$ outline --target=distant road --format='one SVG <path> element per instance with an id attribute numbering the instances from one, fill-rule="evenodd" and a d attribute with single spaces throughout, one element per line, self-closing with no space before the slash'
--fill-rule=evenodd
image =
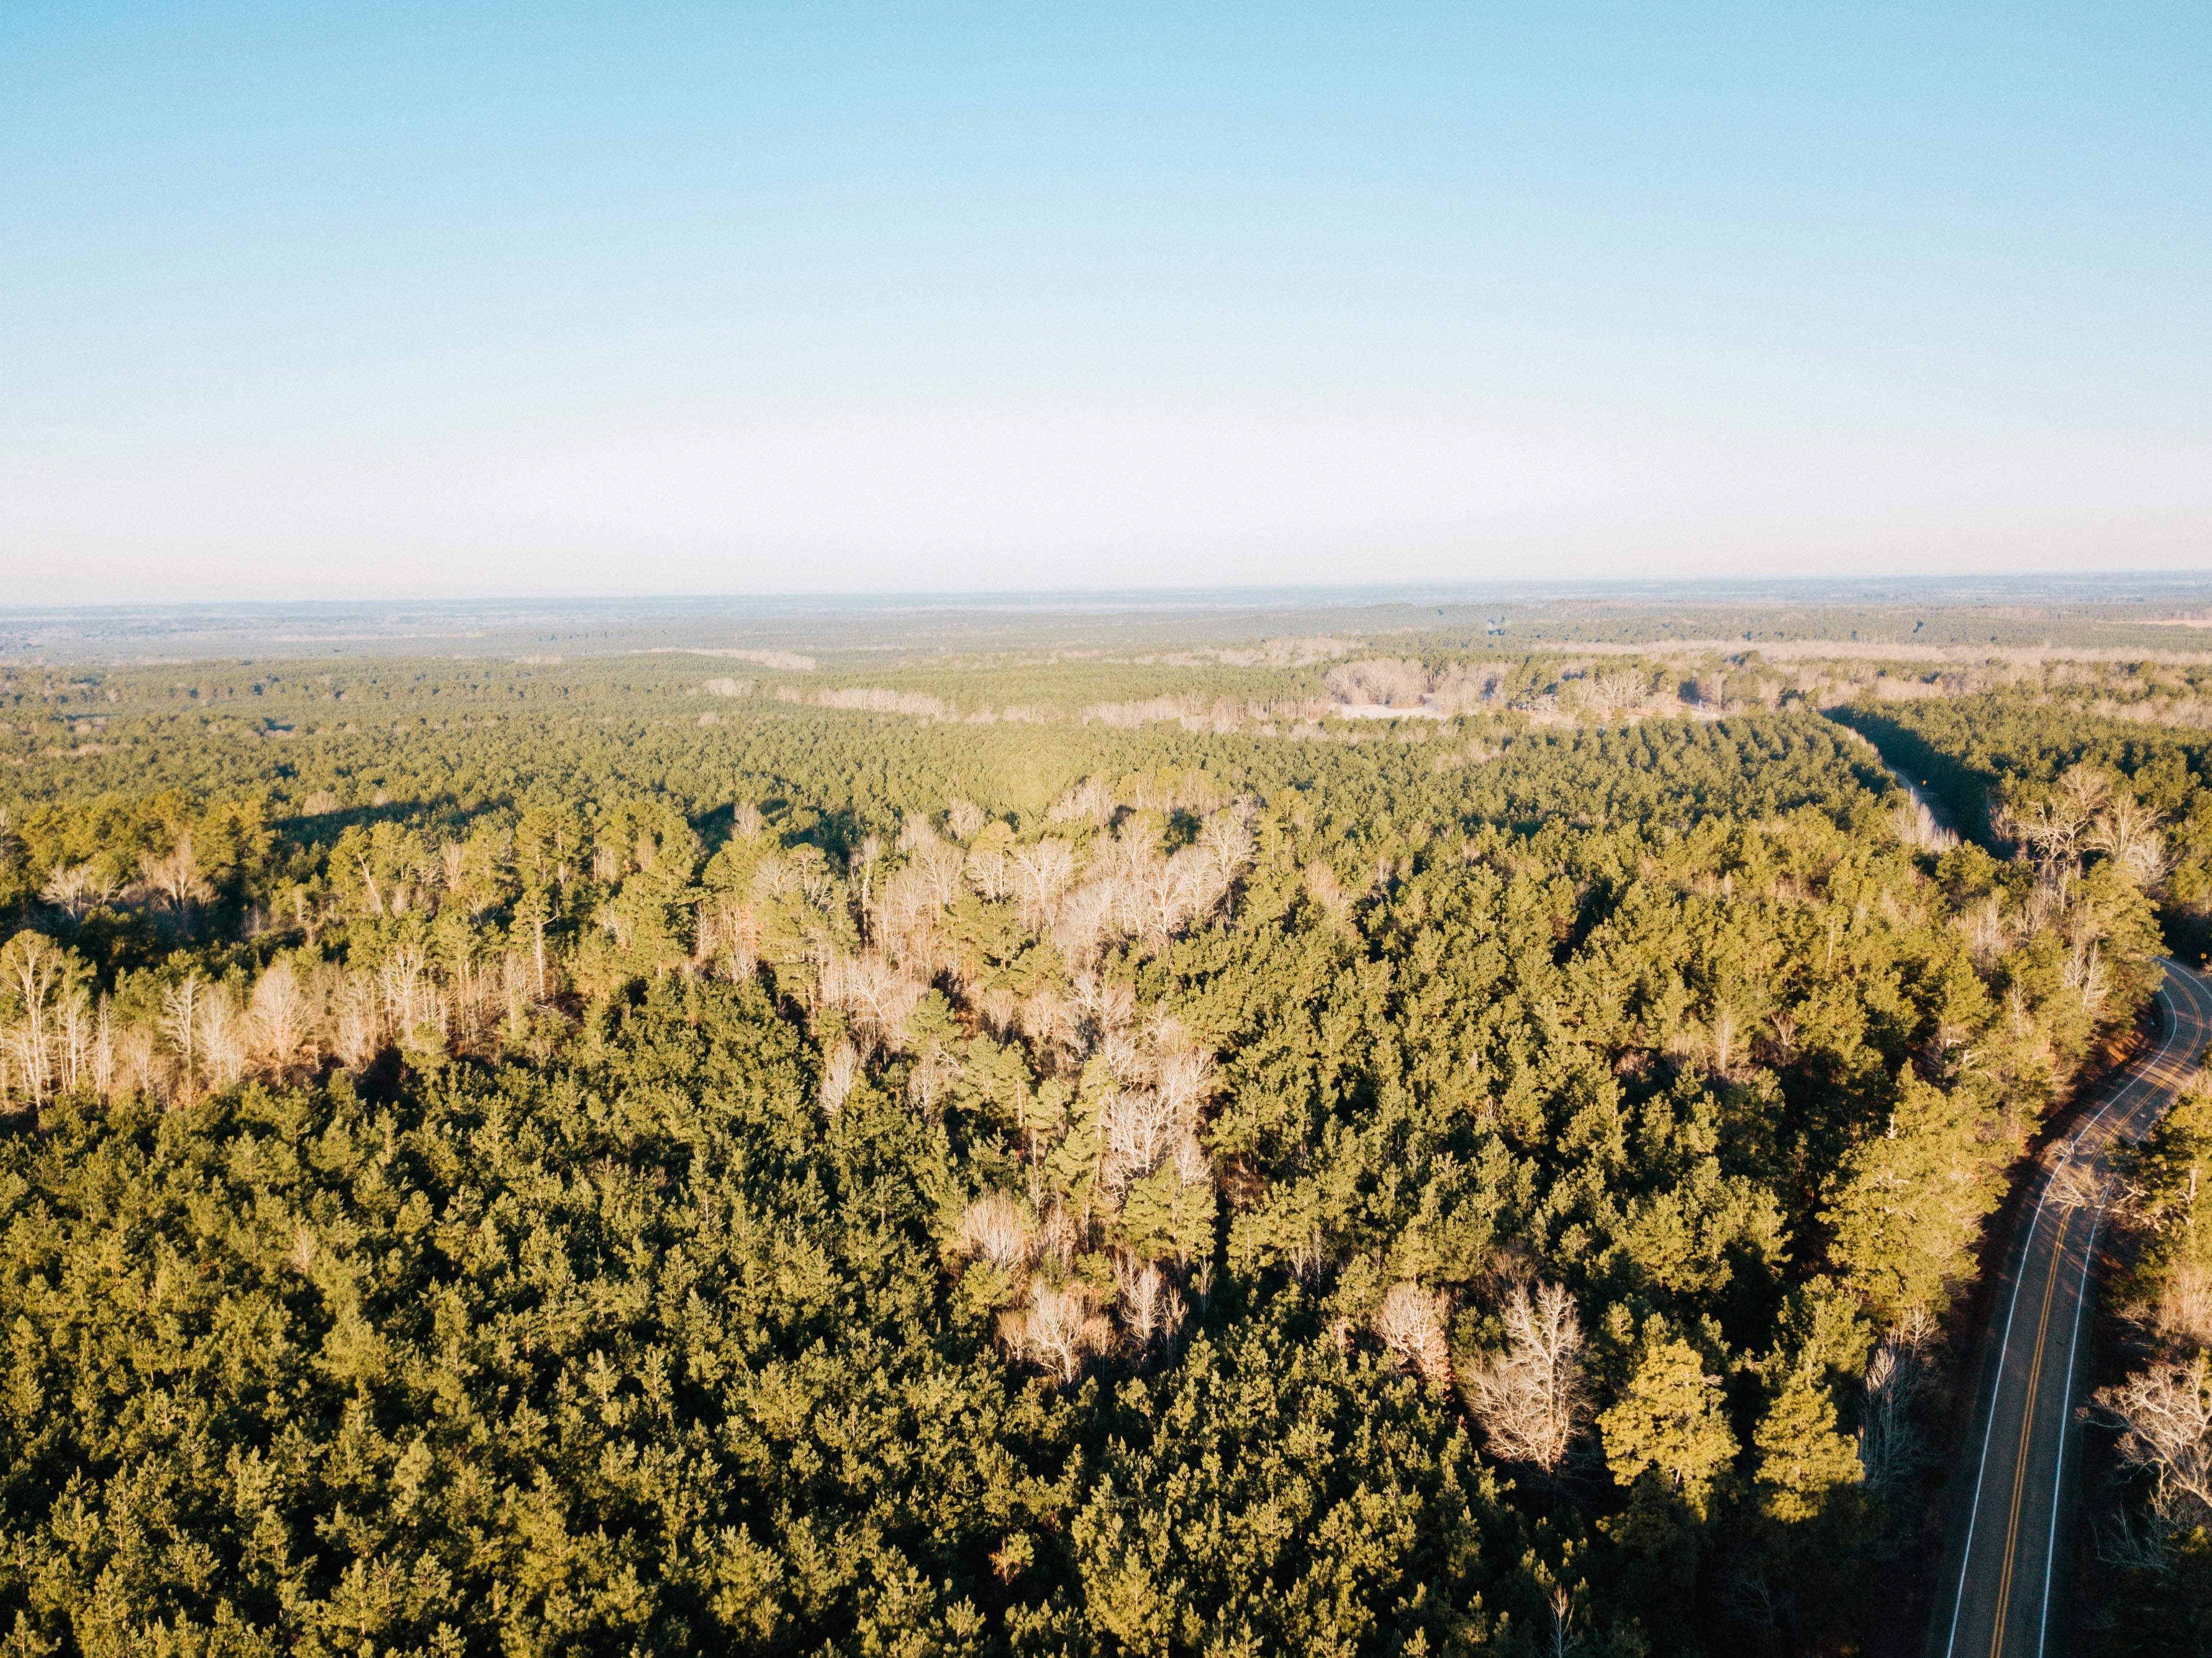
<path id="1" fill-rule="evenodd" d="M 1898 768 L 1872 740 L 1855 728 L 1830 715 L 1830 723 L 1864 746 L 1916 805 L 1926 810 L 1931 820 L 1940 829 L 1965 839 L 1964 833 L 1942 800 L 1926 793 L 1923 786 Z"/>
<path id="2" fill-rule="evenodd" d="M 1956 1479 L 1954 1515 L 1929 1651 L 1944 1658 L 2043 1658 L 2065 1650 L 2079 1485 L 2080 1430 L 2074 1421 L 2095 1307 L 2094 1259 L 2112 1192 L 2108 1153 L 2143 1137 L 2157 1122 L 2212 1042 L 2212 987 L 2199 975 L 2169 960 L 2158 1002 L 2158 1035 L 2147 1052 L 2112 1079 L 2079 1114 L 2072 1133 L 2046 1145 L 2025 1190 L 1979 1360 L 1976 1403 Z"/>

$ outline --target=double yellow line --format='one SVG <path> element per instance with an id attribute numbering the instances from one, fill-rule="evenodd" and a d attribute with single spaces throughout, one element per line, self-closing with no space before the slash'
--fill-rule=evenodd
<path id="1" fill-rule="evenodd" d="M 2070 1208 L 2062 1212 L 2058 1230 L 2052 1247 L 2028 1379 L 2012 1491 L 2006 1544 L 2003 1552 L 1990 1653 L 1993 1658 L 2002 1656 L 2033 1428 L 2035 1422 L 2040 1379 L 2056 1289 L 2063 1270 L 2065 1241 L 2073 1214 Z"/>
<path id="2" fill-rule="evenodd" d="M 2017 1305 L 2044 1208 L 2052 1193 L 2050 1183 L 2069 1163 L 2083 1162 L 2092 1167 L 2101 1151 L 2132 1123 L 2144 1102 L 2185 1084 L 2197 1068 L 2195 1061 L 2212 1024 L 2212 989 L 2200 975 L 2169 961 L 2167 985 L 2160 998 L 2170 1023 L 2169 1034 L 2155 1052 L 2140 1060 L 2051 1169 L 2021 1245 L 2021 1267 L 1998 1344 L 1999 1361 L 1967 1515 L 1966 1532 L 1945 1658 L 1957 1652 L 1990 1449 Z M 2037 1415 L 2037 1400 L 2057 1283 L 2065 1272 L 2064 1248 L 2075 1206 L 2063 1199 L 2028 1376 L 1990 1649 L 1992 1658 L 2002 1658 L 2027 1478 L 2027 1461 Z M 2054 1479 L 2051 1558 L 2046 1561 L 2043 1612 L 2047 1621 L 2061 1487 Z M 2085 1245 L 2081 1294 L 2086 1299 L 2100 1228 L 2093 1225 Z M 2061 1417 L 2070 1408 L 2073 1347 L 2069 1341 L 2068 1383 Z M 2100 1138 L 2095 1131 L 2117 1111 L 2112 1128 Z M 2062 1420 L 2058 1455 L 2063 1473 L 2064 1424 Z M 2077 1341 L 2081 1309 L 2077 1306 L 2074 1320 Z"/>

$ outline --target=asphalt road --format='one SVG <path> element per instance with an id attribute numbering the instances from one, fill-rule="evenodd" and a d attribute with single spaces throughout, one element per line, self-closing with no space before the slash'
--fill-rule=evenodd
<path id="1" fill-rule="evenodd" d="M 2114 1145 L 2139 1139 L 2156 1123 L 2212 1042 L 2212 987 L 2199 974 L 2167 961 L 2155 1041 L 2045 1149 L 2025 1193 L 1980 1359 L 1978 1392 L 1957 1481 L 1957 1505 L 1930 1650 L 1947 1658 L 2044 1658 L 2066 1649 L 2081 1430 L 2073 1416 L 2081 1398 L 2097 1289 L 2093 1268 L 2112 1191 L 2106 1155 Z"/>

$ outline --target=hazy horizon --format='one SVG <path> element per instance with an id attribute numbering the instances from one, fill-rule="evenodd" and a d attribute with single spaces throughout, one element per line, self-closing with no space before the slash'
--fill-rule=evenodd
<path id="1" fill-rule="evenodd" d="M 443 653 L 485 658 L 679 653 L 744 655 L 762 648 L 825 653 L 854 664 L 882 654 L 1129 651 L 1145 647 L 1265 637 L 1462 635 L 1504 651 L 1641 635 L 1668 649 L 1810 636 L 1942 651 L 2129 650 L 2165 659 L 2188 653 L 2212 623 L 2212 572 L 2136 572 L 1864 579 L 1786 578 L 1398 583 L 791 594 L 592 595 L 21 604 L 0 601 L 0 661 L 108 662 Z"/>

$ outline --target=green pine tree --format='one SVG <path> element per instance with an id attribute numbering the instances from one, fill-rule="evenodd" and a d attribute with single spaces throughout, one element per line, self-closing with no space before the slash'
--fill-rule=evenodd
<path id="1" fill-rule="evenodd" d="M 1792 1524 L 1819 1513 L 1831 1491 L 1858 1483 L 1863 1473 L 1852 1440 L 1838 1431 L 1834 1401 L 1812 1367 L 1799 1363 L 1787 1375 L 1753 1436 L 1759 1459 L 1756 1482 L 1761 1509 L 1776 1520 Z"/>
<path id="2" fill-rule="evenodd" d="M 1708 1375 L 1703 1357 L 1683 1339 L 1655 1327 L 1647 1327 L 1636 1369 L 1620 1400 L 1599 1418 L 1608 1467 L 1624 1489 L 1650 1470 L 1701 1520 L 1737 1451 L 1737 1442 L 1727 1421 L 1717 1377 Z"/>

